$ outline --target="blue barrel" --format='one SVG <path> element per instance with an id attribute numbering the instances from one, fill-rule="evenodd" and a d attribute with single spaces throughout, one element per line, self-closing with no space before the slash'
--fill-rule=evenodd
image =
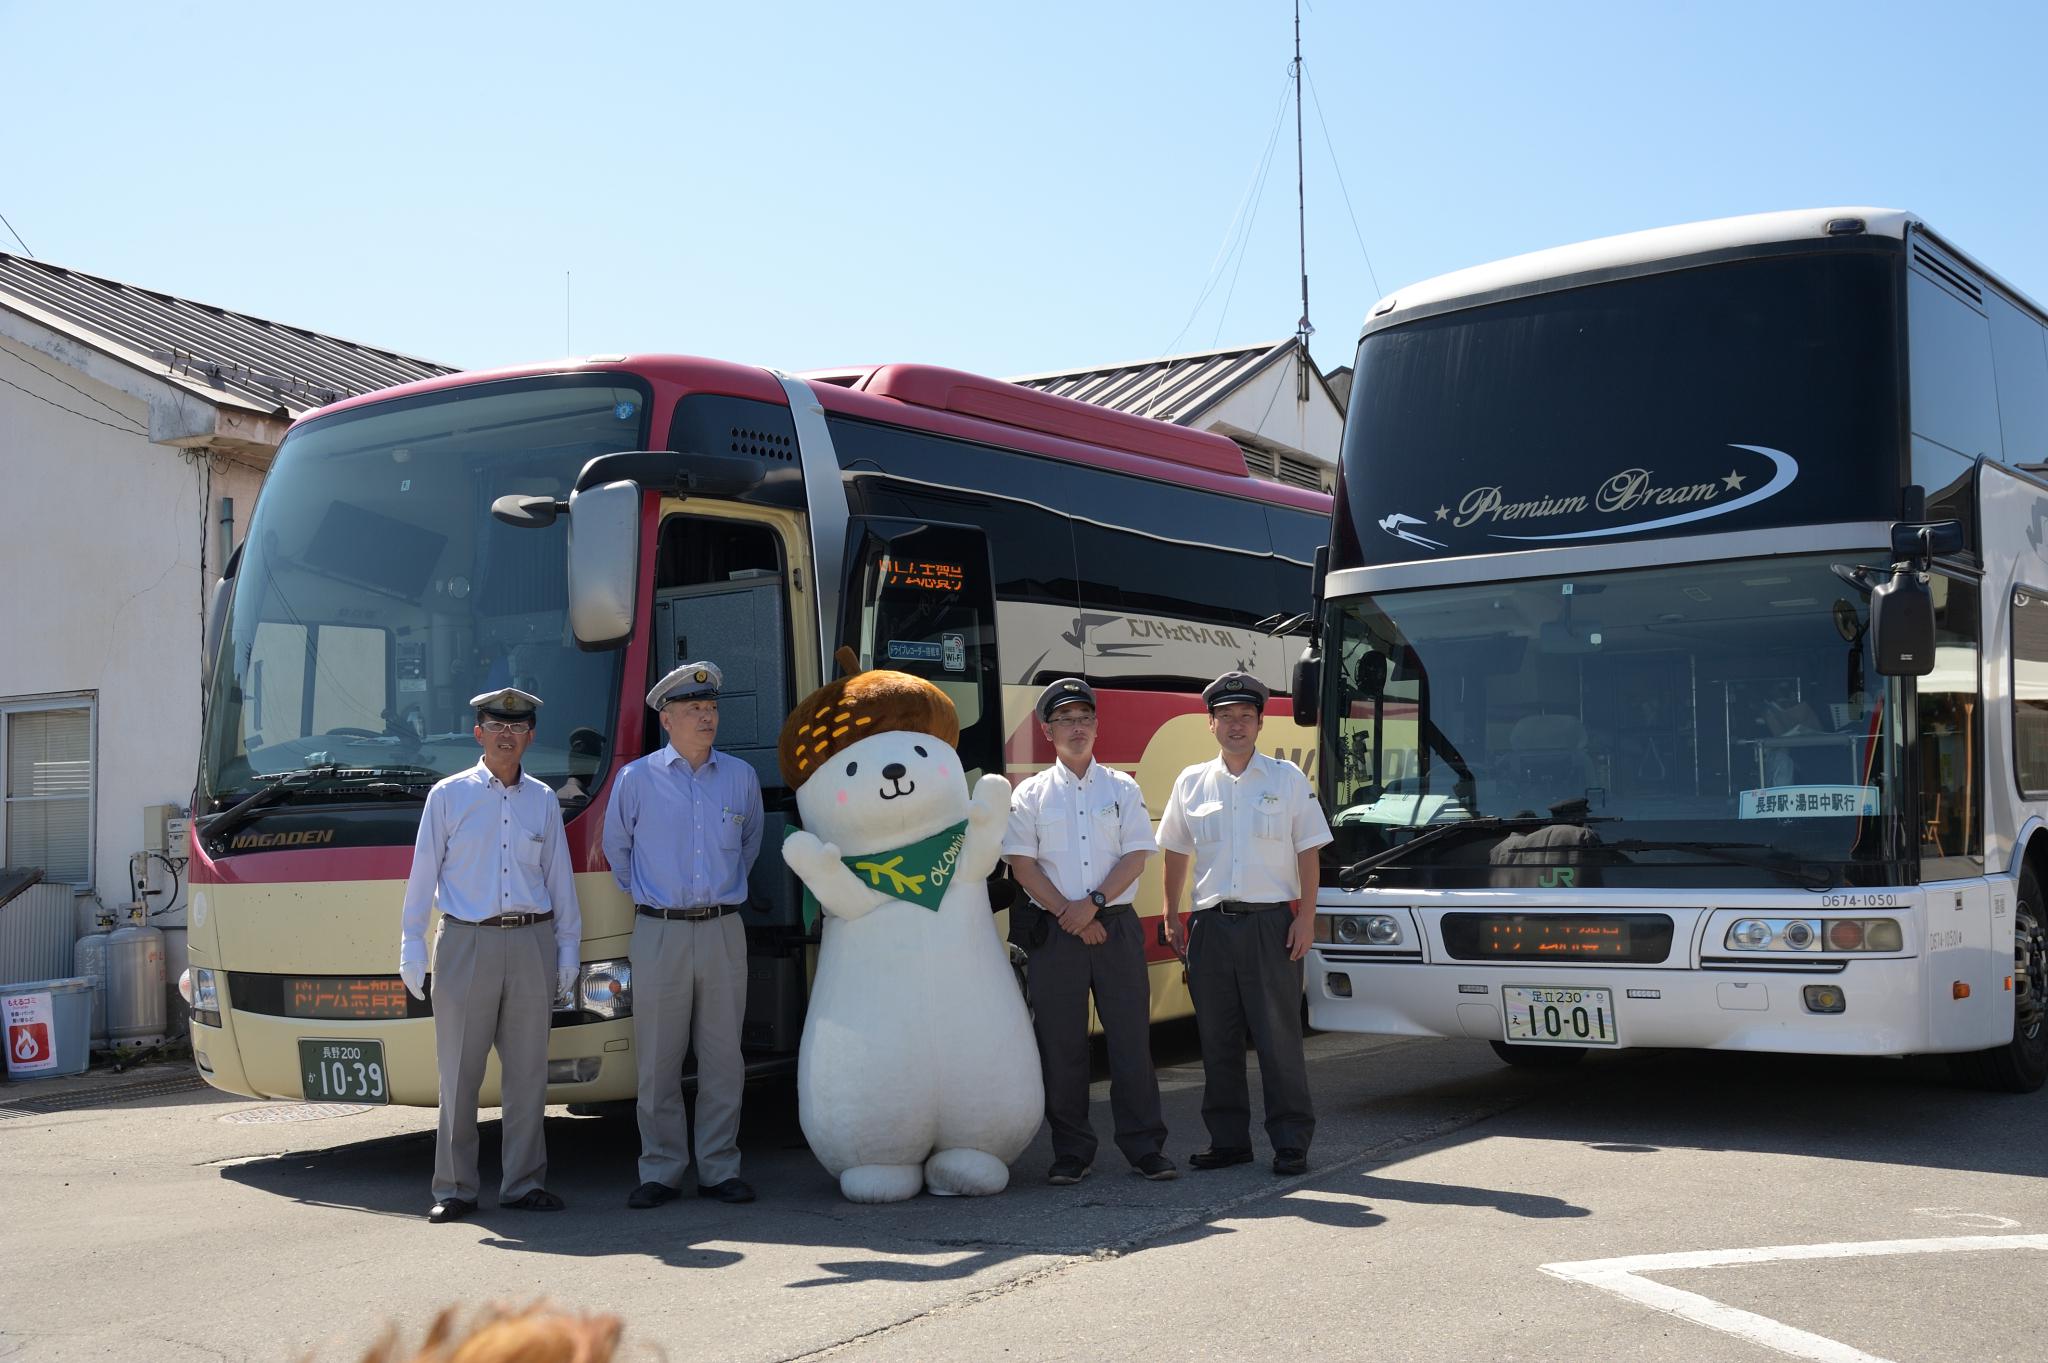
<path id="1" fill-rule="evenodd" d="M 64 978 L 0 985 L 0 1040 L 4 1040 L 6 1068 L 10 1079 L 22 1080 L 82 1074 L 88 1067 L 93 982 L 86 978 Z"/>

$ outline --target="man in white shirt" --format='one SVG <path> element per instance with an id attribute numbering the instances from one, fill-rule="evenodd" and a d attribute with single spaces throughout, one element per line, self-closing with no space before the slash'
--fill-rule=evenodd
<path id="1" fill-rule="evenodd" d="M 1196 1169 L 1222 1168 L 1252 1160 L 1245 1040 L 1248 1030 L 1260 1060 L 1265 1116 L 1276 1175 L 1303 1174 L 1315 1124 L 1300 1027 L 1300 963 L 1312 941 L 1320 848 L 1334 840 L 1322 811 L 1299 768 L 1255 751 L 1268 689 L 1254 677 L 1231 671 L 1203 690 L 1220 756 L 1180 773 L 1160 824 L 1167 930 L 1185 949 L 1205 1072 L 1204 1118 L 1212 1144 L 1189 1158 Z M 1183 921 L 1179 907 L 1193 861 L 1192 913 Z"/>
<path id="2" fill-rule="evenodd" d="M 484 752 L 477 766 L 436 783 L 424 802 L 402 913 L 399 971 L 413 997 L 427 999 L 429 918 L 437 904 L 443 923 L 430 974 L 440 1094 L 431 1222 L 457 1221 L 475 1211 L 479 1192 L 477 1104 L 488 1055 L 495 1046 L 501 1067 L 502 1164 L 500 1206 L 516 1210 L 559 1211 L 564 1202 L 545 1188 L 544 1118 L 548 1040 L 553 999 L 573 989 L 580 959 L 580 914 L 557 792 L 522 770 L 521 760 L 533 737 L 540 698 L 510 686 L 474 697 L 475 735 Z"/>
<path id="3" fill-rule="evenodd" d="M 1155 1181 L 1175 1178 L 1179 1170 L 1162 1152 L 1166 1131 L 1149 1045 L 1149 985 L 1142 926 L 1131 902 L 1146 859 L 1158 850 L 1136 779 L 1093 761 L 1098 726 L 1095 694 L 1085 681 L 1067 677 L 1047 686 L 1034 706 L 1041 731 L 1056 751 L 1056 763 L 1022 782 L 1015 791 L 1003 848 L 1015 878 L 1034 901 L 1011 912 L 1033 916 L 1046 931 L 1029 931 L 1029 984 L 1054 1152 L 1048 1183 L 1075 1185 L 1090 1173 L 1098 1141 L 1089 1118 L 1088 1004 L 1091 991 L 1102 1023 L 1111 1067 L 1111 1104 L 1116 1144 L 1136 1173 Z"/>

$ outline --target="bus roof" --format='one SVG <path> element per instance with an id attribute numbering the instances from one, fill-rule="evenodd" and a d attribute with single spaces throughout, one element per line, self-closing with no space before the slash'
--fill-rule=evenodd
<path id="1" fill-rule="evenodd" d="M 1846 219 L 1861 219 L 1863 235 L 1903 239 L 1908 229 L 1922 224 L 1915 215 L 1901 210 L 1866 207 L 1836 207 L 1755 214 L 1640 231 L 1546 249 L 1444 274 L 1405 287 L 1379 300 L 1369 312 L 1365 329 L 1376 330 L 1402 314 L 1463 299 L 1498 294 L 1550 280 L 1620 270 L 1743 247 L 1828 237 L 1828 223 Z"/>
<path id="2" fill-rule="evenodd" d="M 826 408 L 862 419 L 884 421 L 988 443 L 1005 443 L 1050 457 L 1086 463 L 1326 514 L 1331 500 L 1326 494 L 1252 477 L 1237 443 L 1222 435 L 1116 411 L 990 378 L 936 366 L 894 364 L 811 371 L 794 376 L 812 385 Z M 653 383 L 657 401 L 670 401 L 684 393 L 711 393 L 787 405 L 787 396 L 773 372 L 760 367 L 679 355 L 598 356 L 444 375 L 337 402 L 304 415 L 303 422 L 372 404 L 497 381 L 579 372 L 626 372 Z"/>

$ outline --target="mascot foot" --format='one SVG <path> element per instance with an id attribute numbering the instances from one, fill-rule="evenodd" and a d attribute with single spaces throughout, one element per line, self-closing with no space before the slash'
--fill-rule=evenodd
<path id="1" fill-rule="evenodd" d="M 1006 1188 L 1009 1176 L 1008 1165 L 989 1153 L 971 1148 L 952 1148 L 936 1152 L 924 1165 L 924 1180 L 934 1195 L 984 1196 L 1001 1192 Z"/>
<path id="2" fill-rule="evenodd" d="M 845 1199 L 857 1203 L 880 1203 L 906 1200 L 917 1195 L 924 1183 L 924 1169 L 918 1165 L 866 1165 L 849 1168 L 840 1175 L 840 1188 Z"/>

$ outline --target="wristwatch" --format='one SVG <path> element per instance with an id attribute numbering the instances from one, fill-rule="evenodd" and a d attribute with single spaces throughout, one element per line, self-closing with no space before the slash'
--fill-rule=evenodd
<path id="1" fill-rule="evenodd" d="M 1106 907 L 1107 903 L 1105 896 L 1098 890 L 1089 892 L 1087 897 L 1098 911 Z"/>

